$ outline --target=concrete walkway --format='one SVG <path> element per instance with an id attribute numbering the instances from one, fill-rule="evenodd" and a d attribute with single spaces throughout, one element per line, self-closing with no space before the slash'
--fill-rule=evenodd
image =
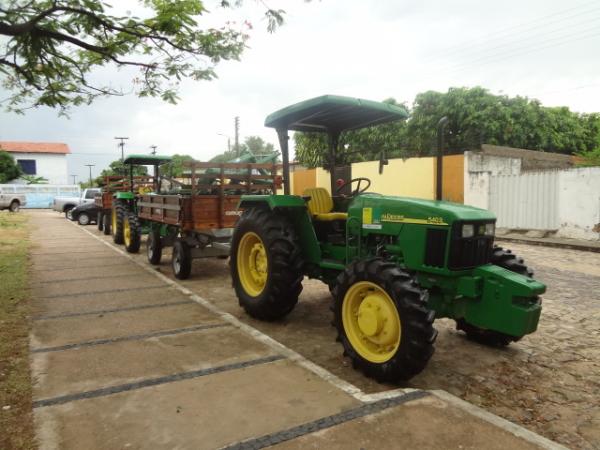
<path id="1" fill-rule="evenodd" d="M 123 251 L 95 237 L 95 228 L 77 226 L 51 211 L 28 212 L 32 229 L 31 272 L 32 315 L 31 360 L 34 383 L 34 402 L 37 436 L 41 449 L 164 449 L 261 448 L 274 445 L 285 448 L 471 448 L 501 449 L 562 448 L 550 441 L 444 393 L 415 390 L 396 390 L 370 396 L 309 362 L 272 339 L 217 308 L 152 269 L 129 258 Z"/>

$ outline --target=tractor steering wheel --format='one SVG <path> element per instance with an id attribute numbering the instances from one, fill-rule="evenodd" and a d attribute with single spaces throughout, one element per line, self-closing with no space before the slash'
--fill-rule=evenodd
<path id="1" fill-rule="evenodd" d="M 352 179 L 347 183 L 341 184 L 336 189 L 336 194 L 339 194 L 342 189 L 346 186 L 356 182 L 358 187 L 351 192 L 351 196 L 353 197 L 364 192 L 369 188 L 371 184 L 371 179 L 363 177 L 359 177 Z M 363 181 L 366 182 L 366 186 L 361 189 L 361 184 Z"/>

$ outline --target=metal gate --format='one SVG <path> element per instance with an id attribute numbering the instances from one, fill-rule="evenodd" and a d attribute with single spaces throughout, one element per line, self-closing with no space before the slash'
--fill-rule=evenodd
<path id="1" fill-rule="evenodd" d="M 523 173 L 519 175 L 502 175 L 490 177 L 490 209 L 498 216 L 497 227 L 521 229 L 537 229 L 550 230 L 559 228 L 558 204 L 559 200 L 559 171 L 537 172 Z"/>

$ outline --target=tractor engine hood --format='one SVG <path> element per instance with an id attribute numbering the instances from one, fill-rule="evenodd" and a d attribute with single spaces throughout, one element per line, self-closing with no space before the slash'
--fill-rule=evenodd
<path id="1" fill-rule="evenodd" d="M 353 200 L 348 210 L 349 215 L 359 218 L 363 224 L 408 223 L 426 225 L 448 226 L 457 221 L 496 221 L 496 216 L 489 211 L 475 207 L 443 201 L 426 200 L 407 197 L 391 196 L 375 194 L 362 194 Z"/>

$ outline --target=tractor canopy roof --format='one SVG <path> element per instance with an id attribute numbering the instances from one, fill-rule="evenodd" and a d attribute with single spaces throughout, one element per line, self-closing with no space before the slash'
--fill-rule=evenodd
<path id="1" fill-rule="evenodd" d="M 173 159 L 169 156 L 151 155 L 137 154 L 133 154 L 128 156 L 124 160 L 124 164 L 141 165 L 160 165 L 169 162 Z"/>
<path id="2" fill-rule="evenodd" d="M 297 131 L 341 133 L 342 131 L 367 127 L 407 118 L 409 114 L 403 107 L 385 103 L 349 97 L 330 95 L 325 95 L 303 101 L 281 109 L 267 116 L 264 126 L 280 129 Z"/>

